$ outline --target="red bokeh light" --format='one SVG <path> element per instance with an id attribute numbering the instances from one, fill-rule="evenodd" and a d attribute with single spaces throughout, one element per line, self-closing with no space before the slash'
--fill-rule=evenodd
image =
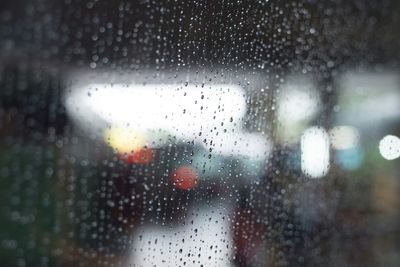
<path id="1" fill-rule="evenodd" d="M 147 148 L 143 148 L 141 149 L 128 154 L 122 154 L 121 153 L 120 158 L 127 163 L 132 164 L 146 164 L 152 161 L 154 157 L 154 151 L 151 149 Z"/>
<path id="2" fill-rule="evenodd" d="M 188 190 L 193 188 L 197 186 L 198 180 L 198 175 L 196 171 L 192 168 L 188 166 L 182 166 L 178 168 L 177 168 L 172 174 L 170 178 L 173 185 L 179 189 Z"/>

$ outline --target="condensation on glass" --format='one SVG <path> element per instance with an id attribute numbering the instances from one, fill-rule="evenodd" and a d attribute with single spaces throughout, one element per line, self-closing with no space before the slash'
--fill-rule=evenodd
<path id="1" fill-rule="evenodd" d="M 395 0 L 270 1 L 240 0 L 206 1 L 48 0 L 4 0 L 0 5 L 0 265 L 13 267 L 94 266 L 120 267 L 184 266 L 223 267 L 282 266 L 400 266 L 400 99 L 399 52 L 400 2 Z"/>

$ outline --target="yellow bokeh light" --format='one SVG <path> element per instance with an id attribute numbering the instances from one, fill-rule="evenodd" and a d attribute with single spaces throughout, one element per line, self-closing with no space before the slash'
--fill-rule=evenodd
<path id="1" fill-rule="evenodd" d="M 137 131 L 129 127 L 119 126 L 113 126 L 110 128 L 106 129 L 104 136 L 105 142 L 111 146 L 115 150 L 119 153 L 130 153 L 141 149 L 146 146 L 146 139 L 144 134 Z"/>

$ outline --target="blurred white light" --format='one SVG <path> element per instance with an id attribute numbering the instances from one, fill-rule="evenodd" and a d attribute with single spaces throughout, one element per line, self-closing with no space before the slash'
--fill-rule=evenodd
<path id="1" fill-rule="evenodd" d="M 81 109 L 80 116 L 86 116 L 93 113 L 112 125 L 124 125 L 128 124 L 142 130 L 164 129 L 172 133 L 184 136 L 198 135 L 200 131 L 206 132 L 215 127 L 222 128 L 220 123 L 224 123 L 225 128 L 233 128 L 235 123 L 239 123 L 246 110 L 245 93 L 241 87 L 233 85 L 215 85 L 206 89 L 199 86 L 188 86 L 168 84 L 152 84 L 148 85 L 132 84 L 127 85 L 117 84 L 92 84 L 86 88 L 82 88 L 71 93 L 67 99 L 67 104 L 71 110 Z"/>
<path id="2" fill-rule="evenodd" d="M 197 207 L 191 211 L 196 215 L 189 216 L 186 220 L 185 226 L 176 227 L 172 228 L 168 227 L 144 227 L 136 231 L 132 246 L 132 252 L 125 266 L 152 267 L 183 266 L 185 261 L 190 266 L 227 267 L 232 266 L 231 261 L 232 256 L 233 242 L 230 230 L 231 226 L 229 222 L 229 209 L 223 208 L 221 204 L 220 208 L 215 208 Z M 211 247 L 215 249 L 208 249 Z"/>
<path id="3" fill-rule="evenodd" d="M 396 159 L 400 157 L 400 140 L 397 136 L 391 135 L 387 135 L 380 141 L 379 146 L 379 150 L 382 157 L 388 160 L 392 160 Z"/>
<path id="4" fill-rule="evenodd" d="M 333 148 L 341 150 L 350 149 L 355 147 L 359 144 L 360 136 L 359 132 L 355 127 L 349 126 L 336 126 L 329 131 L 329 133 L 331 144 Z"/>
<path id="5" fill-rule="evenodd" d="M 282 87 L 280 92 L 278 96 L 278 107 L 277 114 L 279 119 L 285 122 L 296 122 L 311 118 L 318 110 L 319 106 L 319 97 L 318 93 L 315 89 L 314 85 L 309 81 L 305 79 L 299 78 L 287 84 Z"/>
<path id="6" fill-rule="evenodd" d="M 206 147 L 211 148 L 213 153 L 221 155 L 241 155 L 256 160 L 261 160 L 265 159 L 272 149 L 272 142 L 264 136 L 260 134 L 248 133 L 239 133 L 237 134 L 230 134 L 214 136 L 212 140 L 212 144 L 207 144 Z"/>
<path id="7" fill-rule="evenodd" d="M 259 158 L 263 158 L 268 150 L 267 142 L 260 139 L 267 138 L 244 132 L 243 119 L 246 112 L 246 96 L 242 87 L 236 85 L 218 84 L 209 85 L 206 89 L 198 85 L 182 84 L 128 84 L 94 83 L 87 86 L 76 88 L 67 93 L 66 98 L 67 111 L 84 127 L 93 132 L 100 132 L 108 127 L 128 128 L 125 132 L 140 133 L 140 138 L 133 138 L 142 140 L 148 147 L 160 147 L 171 141 L 171 137 L 183 142 L 191 141 L 209 148 L 209 142 L 213 139 L 215 153 L 226 155 L 238 155 Z M 203 140 L 208 140 L 206 144 Z"/>
<path id="8" fill-rule="evenodd" d="M 326 175 L 329 169 L 329 136 L 327 132 L 322 128 L 318 127 L 313 127 L 306 129 L 301 138 L 301 168 L 303 172 L 307 175 L 312 178 L 318 178 Z"/>

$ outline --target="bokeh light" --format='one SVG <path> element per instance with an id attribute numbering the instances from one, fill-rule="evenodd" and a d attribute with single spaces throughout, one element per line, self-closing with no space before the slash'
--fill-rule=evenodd
<path id="1" fill-rule="evenodd" d="M 359 143 L 360 139 L 360 134 L 358 130 L 354 127 L 350 126 L 337 126 L 332 128 L 329 132 L 330 139 L 332 147 L 336 149 L 342 150 L 349 149 L 356 147 Z"/>
<path id="2" fill-rule="evenodd" d="M 379 149 L 381 156 L 387 160 L 392 160 L 396 159 L 400 157 L 400 140 L 397 136 L 391 135 L 387 135 L 380 141 L 379 145 Z"/>
<path id="3" fill-rule="evenodd" d="M 148 148 L 143 148 L 133 152 L 126 154 L 120 154 L 120 158 L 124 161 L 129 164 L 147 164 L 151 162 L 153 160 L 154 156 L 154 152 L 152 149 Z"/>
<path id="4" fill-rule="evenodd" d="M 104 138 L 105 142 L 111 146 L 115 151 L 121 154 L 130 154 L 143 148 L 146 144 L 146 140 L 144 134 L 141 133 L 129 127 L 117 126 L 113 126 L 105 130 Z"/>
<path id="5" fill-rule="evenodd" d="M 330 162 L 329 161 L 330 157 L 329 152 L 329 136 L 325 129 L 318 127 L 311 127 L 306 130 L 303 134 L 301 138 L 301 168 L 303 172 L 308 176 L 312 178 L 318 178 L 326 175 L 329 169 Z"/>
<path id="6" fill-rule="evenodd" d="M 192 168 L 188 166 L 180 166 L 182 167 L 178 167 L 172 174 L 171 177 L 171 181 L 175 187 L 179 189 L 188 190 L 193 188 L 197 186 L 198 182 L 198 175 L 196 171 Z"/>

